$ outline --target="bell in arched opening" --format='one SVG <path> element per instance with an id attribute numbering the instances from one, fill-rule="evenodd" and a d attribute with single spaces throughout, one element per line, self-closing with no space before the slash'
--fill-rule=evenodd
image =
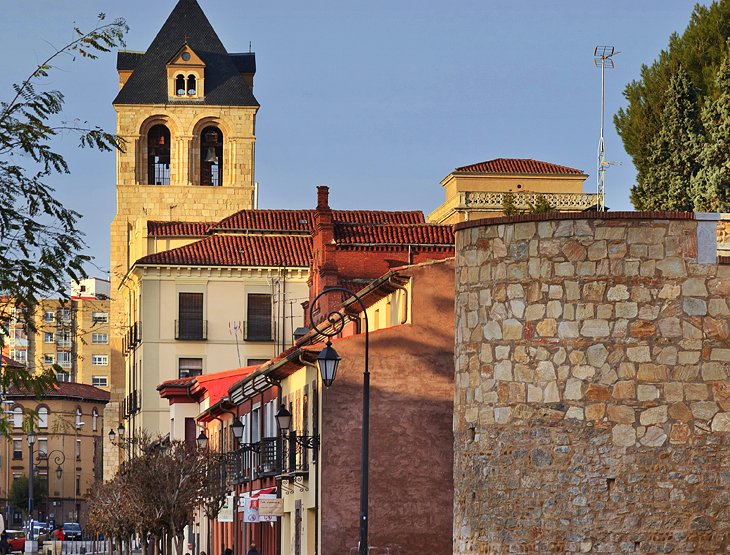
<path id="1" fill-rule="evenodd" d="M 201 185 L 216 186 L 222 185 L 223 160 L 223 134 L 217 127 L 206 127 L 201 134 L 201 172 L 200 181 Z"/>

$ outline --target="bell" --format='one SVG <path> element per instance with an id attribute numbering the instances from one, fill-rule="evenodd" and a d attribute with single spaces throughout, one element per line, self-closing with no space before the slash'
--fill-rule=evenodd
<path id="1" fill-rule="evenodd" d="M 217 160 L 217 158 L 214 147 L 208 147 L 206 156 L 204 160 L 205 162 L 210 163 L 215 163 Z"/>
<path id="2" fill-rule="evenodd" d="M 162 146 L 163 145 L 165 144 L 165 139 L 164 135 L 160 135 L 158 139 L 158 145 Z"/>

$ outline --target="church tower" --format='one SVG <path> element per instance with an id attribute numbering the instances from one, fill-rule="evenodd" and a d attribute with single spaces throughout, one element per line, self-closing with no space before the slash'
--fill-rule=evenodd
<path id="1" fill-rule="evenodd" d="M 255 119 L 259 106 L 252 92 L 255 69 L 254 53 L 232 54 L 228 53 L 196 0 L 179 0 L 146 52 L 119 51 L 117 61 L 120 90 L 113 102 L 117 115 L 117 135 L 126 141 L 126 150 L 117 153 L 117 211 L 111 227 L 111 382 L 112 398 L 105 422 L 107 428 L 116 427 L 119 416 L 135 402 L 126 379 L 124 350 L 135 323 L 132 316 L 141 300 L 119 285 L 136 260 L 148 254 L 147 225 L 148 221 L 215 222 L 239 210 L 253 208 Z"/>

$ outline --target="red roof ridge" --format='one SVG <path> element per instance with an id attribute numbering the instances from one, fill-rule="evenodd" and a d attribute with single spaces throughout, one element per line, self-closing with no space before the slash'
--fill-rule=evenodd
<path id="1" fill-rule="evenodd" d="M 527 174 L 571 175 L 586 175 L 582 170 L 562 165 L 542 161 L 529 158 L 496 158 L 494 159 L 475 163 L 455 168 L 455 172 L 472 173 Z"/>

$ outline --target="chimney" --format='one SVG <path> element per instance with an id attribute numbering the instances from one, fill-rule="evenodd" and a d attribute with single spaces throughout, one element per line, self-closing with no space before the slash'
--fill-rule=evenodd
<path id="1" fill-rule="evenodd" d="M 317 186 L 317 211 L 329 209 L 328 201 L 329 193 L 329 187 L 325 185 Z"/>
<path id="2" fill-rule="evenodd" d="M 325 288 L 333 286 L 337 284 L 336 242 L 334 236 L 334 226 L 333 213 L 328 203 L 329 187 L 322 185 L 317 187 L 317 207 L 315 212 L 312 239 L 312 258 L 309 281 L 310 289 L 310 301 Z"/>

